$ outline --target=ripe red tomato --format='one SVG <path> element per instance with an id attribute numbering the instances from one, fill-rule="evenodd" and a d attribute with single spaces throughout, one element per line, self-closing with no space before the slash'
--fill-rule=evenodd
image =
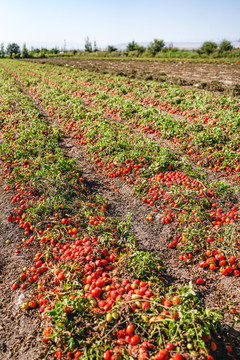
<path id="1" fill-rule="evenodd" d="M 184 359 L 180 353 L 176 353 L 172 355 L 172 360 L 184 360 Z"/>
<path id="2" fill-rule="evenodd" d="M 36 267 L 41 267 L 43 263 L 42 260 L 38 260 L 36 263 Z"/>
<path id="3" fill-rule="evenodd" d="M 203 268 L 207 266 L 206 262 L 204 261 L 200 261 L 199 263 L 199 267 Z"/>
<path id="4" fill-rule="evenodd" d="M 226 260 L 220 260 L 219 262 L 219 266 L 221 266 L 221 267 L 225 265 L 226 264 Z"/>
<path id="5" fill-rule="evenodd" d="M 169 351 L 173 350 L 174 348 L 174 344 L 172 343 L 167 343 L 166 345 L 166 349 Z"/>
<path id="6" fill-rule="evenodd" d="M 149 302 L 143 302 L 142 305 L 142 309 L 144 310 L 150 306 Z"/>
<path id="7" fill-rule="evenodd" d="M 37 305 L 36 301 L 34 300 L 33 300 L 29 302 L 29 307 L 31 308 L 35 308 Z"/>
<path id="8" fill-rule="evenodd" d="M 235 256 L 231 256 L 229 259 L 229 261 L 232 265 L 236 260 Z"/>
<path id="9" fill-rule="evenodd" d="M 131 335 L 126 335 L 124 339 L 125 341 L 126 342 L 130 342 L 131 338 Z"/>
<path id="10" fill-rule="evenodd" d="M 111 356 L 111 360 L 120 360 L 121 358 L 122 357 L 118 354 L 114 354 Z"/>
<path id="11" fill-rule="evenodd" d="M 178 296 L 174 296 L 172 299 L 172 303 L 175 304 L 179 304 L 180 302 L 180 298 Z"/>
<path id="12" fill-rule="evenodd" d="M 130 341 L 131 345 L 134 345 L 132 346 L 139 344 L 140 343 L 140 339 L 138 335 L 133 335 L 135 336 L 132 336 Z"/>
<path id="13" fill-rule="evenodd" d="M 142 352 L 144 353 L 140 353 L 138 356 L 138 360 L 145 360 L 149 359 L 148 354 L 147 352 Z"/>
<path id="14" fill-rule="evenodd" d="M 64 279 L 65 277 L 65 276 L 61 271 L 58 276 L 58 280 L 60 280 L 60 281 Z"/>
<path id="15" fill-rule="evenodd" d="M 226 267 L 226 271 L 230 274 L 232 273 L 232 269 L 229 265 Z"/>
<path id="16" fill-rule="evenodd" d="M 145 341 L 145 342 L 142 343 L 141 346 L 142 349 L 145 350 L 153 348 L 153 344 L 150 343 Z"/>
<path id="17" fill-rule="evenodd" d="M 165 307 L 171 307 L 172 303 L 171 305 L 171 301 L 167 300 L 165 300 L 163 304 Z"/>
<path id="18" fill-rule="evenodd" d="M 18 283 L 14 283 L 12 286 L 13 291 L 14 290 L 18 288 Z"/>
<path id="19" fill-rule="evenodd" d="M 169 358 L 169 354 L 168 350 L 164 349 L 163 349 L 159 351 L 156 355 L 155 359 L 158 360 L 168 360 Z"/>
<path id="20" fill-rule="evenodd" d="M 132 335 L 132 334 L 134 330 L 134 325 L 130 324 L 129 324 L 126 329 L 126 334 L 128 335 Z"/>
<path id="21" fill-rule="evenodd" d="M 95 297 L 99 297 L 102 291 L 101 288 L 97 287 L 95 287 L 92 291 L 92 295 Z"/>
<path id="22" fill-rule="evenodd" d="M 103 287 L 105 284 L 104 280 L 102 278 L 98 278 L 100 279 L 97 279 L 96 284 L 97 287 Z"/>
<path id="23" fill-rule="evenodd" d="M 74 359 L 78 359 L 82 354 L 82 352 L 78 350 L 74 353 Z"/>
<path id="24" fill-rule="evenodd" d="M 56 350 L 55 352 L 55 356 L 58 358 L 62 357 L 61 356 L 61 351 L 60 350 Z"/>
<path id="25" fill-rule="evenodd" d="M 112 351 L 110 350 L 106 350 L 108 351 L 104 352 L 103 357 L 104 360 L 110 360 L 112 355 Z"/>
<path id="26" fill-rule="evenodd" d="M 43 342 L 47 343 L 49 340 L 50 339 L 46 336 L 43 336 Z"/>

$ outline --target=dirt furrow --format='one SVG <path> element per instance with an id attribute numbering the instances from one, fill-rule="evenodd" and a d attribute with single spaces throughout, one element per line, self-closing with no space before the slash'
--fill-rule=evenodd
<path id="1" fill-rule="evenodd" d="M 24 236 L 23 231 L 18 228 L 16 224 L 7 222 L 7 217 L 13 209 L 14 206 L 11 203 L 11 196 L 14 192 L 4 191 L 6 184 L 2 177 L 4 174 L 2 167 L 2 163 L 0 163 L 0 207 L 1 211 L 0 218 L 0 359 L 13 360 L 29 360 L 40 359 L 41 347 L 40 341 L 41 331 L 41 320 L 38 314 L 34 311 L 23 311 L 21 307 L 23 302 L 31 298 L 32 290 L 31 288 L 24 291 L 18 289 L 13 292 L 11 287 L 22 272 L 24 267 L 31 265 L 33 256 L 36 252 L 36 246 L 29 247 L 21 245 L 21 241 Z M 15 253 L 16 246 L 19 250 L 19 253 Z"/>

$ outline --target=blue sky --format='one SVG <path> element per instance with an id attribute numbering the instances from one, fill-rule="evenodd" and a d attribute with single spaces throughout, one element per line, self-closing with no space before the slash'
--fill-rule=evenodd
<path id="1" fill-rule="evenodd" d="M 149 42 L 155 38 L 163 39 L 167 42 L 201 42 L 207 40 L 220 41 L 225 38 L 232 41 L 240 39 L 240 0 L 127 0 L 25 0 L 0 0 L 0 41 L 6 45 L 11 42 L 16 42 L 21 46 L 24 42 L 29 46 L 63 46 L 65 39 L 67 48 L 81 48 L 84 44 L 84 39 L 88 36 L 92 42 L 94 39 L 101 48 L 109 44 L 117 44 L 126 43 L 134 40 L 138 42 Z"/>

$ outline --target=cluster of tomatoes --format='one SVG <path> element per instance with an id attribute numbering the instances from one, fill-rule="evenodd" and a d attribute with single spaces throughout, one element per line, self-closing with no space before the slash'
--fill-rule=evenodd
<path id="1" fill-rule="evenodd" d="M 208 249 L 205 253 L 206 259 L 204 260 L 199 261 L 199 267 L 201 268 L 205 268 L 209 267 L 209 269 L 213 271 L 219 268 L 219 271 L 225 276 L 232 274 L 235 276 L 239 276 L 240 271 L 238 270 L 240 269 L 239 265 L 235 256 L 231 255 L 227 256 L 220 250 L 216 248 L 212 250 Z M 240 246 L 240 239 L 238 239 L 238 243 Z M 211 237 L 208 237 L 208 241 L 209 239 Z"/>
<path id="2" fill-rule="evenodd" d="M 104 352 L 103 357 L 104 360 L 119 360 L 123 358 L 121 357 L 123 349 L 121 345 L 129 344 L 130 347 L 129 354 L 130 355 L 139 360 L 149 360 L 152 356 L 152 352 L 155 346 L 150 342 L 145 341 L 141 342 L 139 335 L 134 335 L 134 325 L 130 324 L 125 328 L 127 329 L 122 329 L 117 332 L 116 337 L 117 335 L 117 339 L 116 343 L 120 346 L 115 346 L 115 347 Z M 162 349 L 155 354 L 154 359 L 157 360 L 168 360 L 170 355 L 170 351 L 174 350 L 175 347 L 174 344 L 170 342 L 166 344 L 165 349 Z M 183 356 L 179 353 L 175 353 L 171 356 L 173 360 L 184 360 Z"/>

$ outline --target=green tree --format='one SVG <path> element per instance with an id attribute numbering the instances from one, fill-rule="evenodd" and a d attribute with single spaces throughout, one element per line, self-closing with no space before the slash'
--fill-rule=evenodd
<path id="1" fill-rule="evenodd" d="M 32 45 L 31 49 L 31 53 L 34 54 L 39 54 L 41 50 L 38 48 L 34 48 Z"/>
<path id="2" fill-rule="evenodd" d="M 49 50 L 45 51 L 46 52 L 50 54 L 57 54 L 61 51 L 56 47 L 53 48 Z"/>
<path id="3" fill-rule="evenodd" d="M 155 55 L 161 51 L 164 47 L 165 45 L 164 40 L 154 39 L 152 43 L 150 43 L 150 44 L 147 49 L 148 49 L 149 53 L 154 56 Z"/>
<path id="4" fill-rule="evenodd" d="M 111 45 L 108 45 L 107 49 L 108 53 L 113 53 L 111 52 L 117 51 L 117 48 Z"/>
<path id="5" fill-rule="evenodd" d="M 233 47 L 230 41 L 229 41 L 225 39 L 219 44 L 219 50 L 222 51 L 230 51 L 234 48 Z"/>
<path id="6" fill-rule="evenodd" d="M 18 44 L 14 43 L 9 43 L 11 44 L 8 44 L 6 51 L 9 56 L 12 57 L 13 53 L 14 54 L 20 53 L 20 48 Z"/>
<path id="7" fill-rule="evenodd" d="M 127 53 L 128 52 L 138 50 L 139 45 L 134 41 L 133 41 L 129 43 L 128 44 L 126 48 Z"/>
<path id="8" fill-rule="evenodd" d="M 126 50 L 126 52 L 134 52 L 134 54 L 132 54 L 137 56 L 142 53 L 146 50 L 143 46 L 138 45 L 135 41 L 131 41 L 133 42 L 128 43 Z"/>
<path id="9" fill-rule="evenodd" d="M 28 51 L 26 47 L 26 45 L 24 42 L 22 52 L 22 56 L 23 58 L 27 58 L 28 56 Z"/>
<path id="10" fill-rule="evenodd" d="M 212 54 L 217 48 L 217 44 L 214 42 L 210 41 L 206 41 L 206 43 L 205 41 L 200 49 L 202 52 L 207 54 L 208 55 Z"/>
<path id="11" fill-rule="evenodd" d="M 43 58 L 47 57 L 46 56 L 47 50 L 46 48 L 41 48 L 40 53 L 39 51 L 38 57 Z"/>
<path id="12" fill-rule="evenodd" d="M 99 50 L 97 46 L 96 40 L 94 40 L 93 49 L 94 52 L 100 51 Z"/>
<path id="13" fill-rule="evenodd" d="M 5 53 L 4 47 L 4 43 L 1 43 L 0 47 L 1 51 L 0 49 L 1 55 L 1 57 L 4 57 Z"/>
<path id="14" fill-rule="evenodd" d="M 85 51 L 88 52 L 92 52 L 93 51 L 92 47 L 92 43 L 90 41 L 88 36 L 85 40 Z"/>

